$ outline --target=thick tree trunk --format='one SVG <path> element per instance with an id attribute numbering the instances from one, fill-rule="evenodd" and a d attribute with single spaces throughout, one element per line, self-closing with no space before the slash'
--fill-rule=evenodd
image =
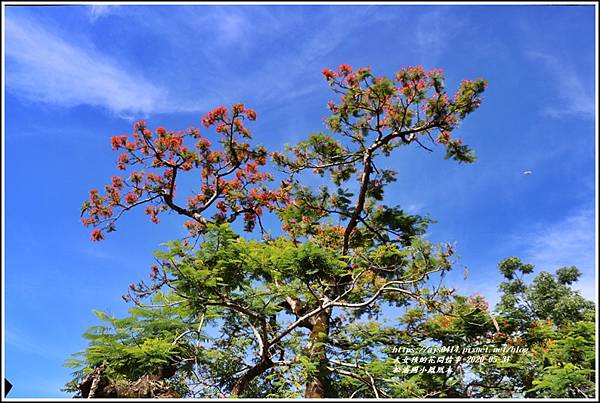
<path id="1" fill-rule="evenodd" d="M 331 391 L 329 380 L 329 371 L 327 367 L 326 344 L 329 332 L 329 323 L 331 312 L 330 310 L 326 310 L 312 318 L 312 329 L 309 338 L 309 344 L 307 348 L 307 354 L 312 361 L 318 363 L 317 372 L 312 375 L 307 381 L 305 393 L 305 398 L 323 398 L 330 397 Z"/>
<path id="2" fill-rule="evenodd" d="M 80 382 L 78 386 L 80 397 L 85 398 L 180 398 L 179 394 L 160 376 L 154 375 L 145 375 L 134 381 L 119 382 L 115 382 L 104 374 L 105 368 L 102 366 L 98 367 L 84 379 Z"/>
<path id="3" fill-rule="evenodd" d="M 273 362 L 269 359 L 264 359 L 244 373 L 235 383 L 232 389 L 231 393 L 232 397 L 239 397 L 245 390 L 250 382 L 255 378 L 273 366 Z"/>

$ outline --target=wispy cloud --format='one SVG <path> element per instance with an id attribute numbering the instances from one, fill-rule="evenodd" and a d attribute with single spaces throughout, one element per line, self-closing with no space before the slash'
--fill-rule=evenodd
<path id="1" fill-rule="evenodd" d="M 583 273 L 578 282 L 574 284 L 573 288 L 580 291 L 582 296 L 596 302 L 595 247 L 595 220 L 594 209 L 590 207 L 579 207 L 550 225 L 539 224 L 533 228 L 509 236 L 501 248 L 503 257 L 514 255 L 520 257 L 522 261 L 533 264 L 535 268 L 533 275 L 528 277 L 529 281 L 542 271 L 553 273 L 560 267 L 575 266 Z M 495 306 L 500 300 L 500 294 L 497 287 L 500 282 L 504 280 L 497 271 L 496 265 L 492 264 L 489 271 L 467 271 L 468 276 L 464 277 L 459 265 L 449 274 L 446 284 L 457 289 L 461 295 L 467 295 L 472 293 L 479 292 L 486 297 L 491 306 Z"/>
<path id="2" fill-rule="evenodd" d="M 345 44 L 352 43 L 357 47 L 367 46 L 367 42 L 360 40 L 361 36 L 355 34 L 360 30 L 364 30 L 368 24 L 376 24 L 387 19 L 379 7 L 355 7 L 349 8 L 343 12 L 335 8 L 322 9 L 317 18 L 317 29 L 306 31 L 307 35 L 298 47 L 293 48 L 293 52 L 286 52 L 270 61 L 265 65 L 260 78 L 271 85 L 263 87 L 263 97 L 270 100 L 274 98 L 284 101 L 304 96 L 323 88 L 323 80 L 319 72 L 325 67 L 336 67 L 322 64 L 335 54 L 336 49 Z M 272 77 L 286 77 L 273 83 Z M 347 63 L 351 60 L 336 60 L 337 63 Z"/>
<path id="3" fill-rule="evenodd" d="M 531 232 L 518 237 L 525 245 L 523 260 L 535 264 L 538 271 L 544 270 L 552 272 L 558 268 L 566 266 L 576 266 L 584 273 L 575 288 L 579 288 L 584 296 L 591 299 L 595 299 L 595 289 L 596 285 L 594 269 L 595 265 L 595 248 L 596 244 L 595 233 L 595 213 L 593 208 L 583 207 L 574 211 L 559 221 L 547 227 L 535 229 Z"/>
<path id="4" fill-rule="evenodd" d="M 103 17 L 104 17 L 112 13 L 121 6 L 107 5 L 89 5 L 88 8 L 88 14 L 89 18 L 92 23 Z"/>
<path id="5" fill-rule="evenodd" d="M 95 245 L 85 245 L 87 246 L 80 248 L 80 252 L 93 258 L 95 258 L 105 260 L 109 260 L 113 258 L 114 258 L 114 256 L 105 251 L 98 248 L 94 248 Z"/>
<path id="6" fill-rule="evenodd" d="M 239 44 L 243 45 L 249 43 L 243 39 L 251 32 L 252 26 L 251 21 L 250 21 L 242 15 L 238 13 L 224 11 L 227 9 L 219 8 L 217 14 L 214 18 L 217 30 L 216 35 L 219 41 L 226 44 Z"/>
<path id="7" fill-rule="evenodd" d="M 587 119 L 593 119 L 595 115 L 595 111 L 593 89 L 593 85 L 586 86 L 581 78 L 572 64 L 565 60 L 561 59 L 549 54 L 536 51 L 527 52 L 529 57 L 540 62 L 543 68 L 549 71 L 552 76 L 552 80 L 555 84 L 555 91 L 558 96 L 557 102 L 553 105 L 548 106 L 544 108 L 543 113 L 549 116 L 556 118 L 571 116 L 576 116 Z"/>
<path id="8" fill-rule="evenodd" d="M 175 8 L 167 15 L 151 9 L 123 6 L 118 10 L 136 29 L 169 32 L 164 38 L 171 48 L 180 51 L 198 66 L 199 70 L 192 70 L 170 64 L 163 69 L 156 67 L 161 73 L 160 77 L 148 76 L 148 71 L 131 69 L 135 64 L 122 64 L 88 42 L 82 43 L 28 17 L 12 15 L 7 20 L 7 90 L 28 100 L 62 106 L 92 105 L 104 107 L 121 117 L 128 118 L 141 114 L 176 112 L 192 112 L 248 98 L 262 102 L 277 100 L 278 104 L 307 95 L 324 87 L 319 72 L 324 66 L 325 60 L 358 29 L 364 29 L 366 20 L 371 25 L 385 17 L 375 7 L 351 7 L 343 13 L 332 7 L 321 7 L 309 24 L 316 29 L 307 28 L 304 14 L 288 13 L 280 7 L 197 7 Z M 284 43 L 288 44 L 279 51 L 269 54 L 258 68 L 240 72 L 239 64 L 230 64 L 231 55 L 236 54 L 240 60 L 263 58 L 265 49 L 278 49 Z M 92 22 L 115 11 L 115 7 L 98 5 L 87 8 L 88 16 Z M 296 37 L 301 33 L 301 40 L 290 42 L 286 40 Z M 200 76 L 193 71 L 202 71 Z"/>
<path id="9" fill-rule="evenodd" d="M 22 353 L 32 354 L 46 358 L 64 358 L 64 352 L 59 351 L 55 348 L 48 346 L 43 336 L 37 337 L 37 335 L 32 338 L 19 332 L 7 329 L 5 332 L 5 342 L 7 346 Z"/>
<path id="10" fill-rule="evenodd" d="M 450 42 L 457 34 L 462 27 L 465 26 L 465 22 L 455 15 L 450 16 L 444 13 L 443 9 L 437 7 L 435 10 L 421 15 L 416 22 L 416 33 L 415 37 L 417 47 L 425 60 L 433 62 L 449 48 Z"/>
<path id="11" fill-rule="evenodd" d="M 125 115 L 136 112 L 149 113 L 161 108 L 161 103 L 166 91 L 134 73 L 126 70 L 114 61 L 93 49 L 85 49 L 69 42 L 33 21 L 20 17 L 6 18 L 6 58 L 7 90 L 32 101 L 41 102 L 65 106 L 90 105 L 105 107 L 119 115 Z"/>

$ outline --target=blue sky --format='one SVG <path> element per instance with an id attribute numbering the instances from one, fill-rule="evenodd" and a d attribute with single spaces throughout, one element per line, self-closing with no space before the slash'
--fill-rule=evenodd
<path id="1" fill-rule="evenodd" d="M 158 244 L 185 235 L 178 217 L 165 217 L 159 226 L 150 223 L 141 210 L 121 219 L 118 231 L 99 244 L 89 242 L 89 231 L 80 225 L 79 208 L 91 187 L 101 188 L 116 172 L 114 152 L 110 149 L 110 136 L 131 132 L 132 119 L 146 118 L 153 128 L 162 125 L 175 130 L 200 125 L 200 116 L 215 107 L 241 101 L 258 112 L 258 120 L 251 128 L 257 141 L 274 150 L 324 129 L 322 121 L 333 95 L 319 72 L 342 63 L 373 67 L 375 74 L 390 76 L 402 66 L 421 64 L 426 68 L 443 67 L 449 89 L 454 90 L 461 79 L 484 77 L 490 82 L 481 108 L 466 120 L 456 133 L 476 150 L 478 162 L 465 167 L 443 159 L 443 150 L 400 149 L 389 163 L 400 172 L 385 201 L 437 219 L 428 236 L 431 240 L 455 242 L 461 260 L 447 281 L 464 293 L 481 292 L 493 302 L 499 278 L 495 263 L 513 254 L 549 272 L 563 265 L 576 265 L 585 273 L 578 286 L 587 298 L 594 298 L 595 149 L 594 6 L 355 6 L 121 6 L 5 7 L 5 221 L 5 373 L 15 386 L 10 397 L 65 397 L 59 390 L 69 378 L 69 369 L 61 367 L 65 358 L 86 346 L 80 334 L 95 322 L 93 307 L 120 315 L 128 308 L 120 297 L 131 283 L 146 277 Z M 468 267 L 469 277 L 463 280 L 463 266 Z"/>

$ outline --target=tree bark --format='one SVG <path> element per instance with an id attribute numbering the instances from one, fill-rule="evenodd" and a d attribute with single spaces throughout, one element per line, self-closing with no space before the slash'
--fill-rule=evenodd
<path id="1" fill-rule="evenodd" d="M 81 398 L 180 398 L 179 394 L 165 381 L 166 377 L 161 377 L 161 375 L 144 375 L 136 380 L 132 380 L 116 382 L 104 374 L 105 368 L 101 366 L 94 369 L 94 371 L 81 381 L 77 387 Z"/>
<path id="2" fill-rule="evenodd" d="M 346 255 L 349 249 L 349 243 L 352 232 L 356 227 L 359 219 L 363 211 L 366 198 L 366 195 L 370 181 L 370 175 L 373 168 L 371 164 L 372 152 L 370 149 L 364 154 L 363 162 L 364 170 L 360 180 L 361 184 L 355 209 L 351 216 L 344 233 L 343 246 L 342 254 Z"/>
<path id="3" fill-rule="evenodd" d="M 326 344 L 328 338 L 331 310 L 327 309 L 312 318 L 312 329 L 309 338 L 309 343 L 307 349 L 307 354 L 311 361 L 317 362 L 317 369 L 316 373 L 312 374 L 306 383 L 305 398 L 323 398 L 330 397 L 331 392 L 329 374 L 327 367 Z"/>
<path id="4" fill-rule="evenodd" d="M 273 366 L 273 362 L 269 359 L 262 359 L 259 363 L 254 366 L 244 373 L 235 383 L 232 389 L 231 393 L 232 397 L 239 397 L 245 390 L 250 382 L 255 378 Z"/>

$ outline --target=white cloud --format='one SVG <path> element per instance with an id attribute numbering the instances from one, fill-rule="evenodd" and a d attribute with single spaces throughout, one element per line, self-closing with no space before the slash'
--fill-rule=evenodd
<path id="1" fill-rule="evenodd" d="M 565 60 L 560 60 L 556 57 L 549 54 L 538 52 L 529 52 L 527 56 L 540 61 L 544 68 L 551 72 L 552 78 L 558 98 L 554 105 L 548 106 L 542 112 L 551 117 L 558 118 L 568 116 L 577 116 L 588 119 L 593 119 L 595 115 L 594 98 L 593 94 L 594 90 L 593 85 L 586 87 L 578 74 L 572 64 Z"/>
<path id="2" fill-rule="evenodd" d="M 217 103 L 226 103 L 247 97 L 267 102 L 277 99 L 279 103 L 307 95 L 324 87 L 319 71 L 324 67 L 323 62 L 339 46 L 347 40 L 349 33 L 364 26 L 364 20 L 374 24 L 385 17 L 378 9 L 371 7 L 352 8 L 341 14 L 337 8 L 325 8 L 315 17 L 320 21 L 318 28 L 298 44 L 271 55 L 258 70 L 248 72 L 240 76 L 236 66 L 229 66 L 224 58 L 232 52 L 239 52 L 241 57 L 250 57 L 253 52 L 259 52 L 267 44 L 277 44 L 281 38 L 294 33 L 304 25 L 301 16 L 286 13 L 278 8 L 200 7 L 190 8 L 166 15 L 125 7 L 121 7 L 119 11 L 140 29 L 164 30 L 170 33 L 167 39 L 172 47 L 183 50 L 194 49 L 203 55 L 202 68 L 207 72 L 205 76 L 190 76 L 187 70 L 176 67 L 153 80 L 152 76 L 146 77 L 119 62 L 87 42 L 84 46 L 75 38 L 70 38 L 47 26 L 43 26 L 34 19 L 13 16 L 7 19 L 7 90 L 27 100 L 68 107 L 83 105 L 101 106 L 126 119 L 134 119 L 152 113 L 178 112 L 193 112 L 212 107 Z M 114 12 L 115 6 L 94 5 L 86 8 L 91 22 Z M 247 82 L 255 83 L 250 91 Z M 212 40 L 203 40 L 207 35 Z"/>
<path id="3" fill-rule="evenodd" d="M 518 256 L 523 262 L 532 264 L 536 267 L 534 273 L 526 278 L 526 282 L 530 281 L 542 271 L 553 273 L 560 267 L 575 266 L 583 273 L 578 282 L 574 284 L 573 288 L 580 291 L 582 296 L 593 301 L 597 301 L 596 293 L 597 285 L 595 270 L 595 250 L 596 244 L 595 233 L 595 213 L 592 207 L 579 207 L 550 225 L 539 224 L 532 229 L 521 231 L 517 234 L 510 235 L 502 245 L 502 256 L 507 257 L 511 255 Z M 486 267 L 480 265 L 470 266 L 467 278 L 463 278 L 463 272 L 460 265 L 448 275 L 446 286 L 457 288 L 459 295 L 468 295 L 479 291 L 485 297 L 492 308 L 500 301 L 500 294 L 497 288 L 499 283 L 504 280 L 497 270 L 496 264 L 492 263 L 488 269 L 477 272 L 477 267 Z"/>
<path id="4" fill-rule="evenodd" d="M 89 105 L 105 107 L 117 114 L 124 115 L 139 112 L 146 114 L 160 109 L 166 92 L 138 75 L 128 72 L 111 59 L 92 49 L 86 49 L 73 45 L 49 30 L 41 27 L 32 21 L 13 17 L 6 19 L 6 87 L 8 91 L 32 101 L 68 106 Z"/>
<path id="5" fill-rule="evenodd" d="M 267 62 L 263 69 L 240 78 L 235 77 L 234 68 L 224 63 L 223 54 L 232 51 L 248 51 L 259 43 L 277 37 L 275 32 L 289 29 L 282 21 L 283 15 L 264 8 L 254 8 L 252 14 L 233 7 L 202 7 L 186 9 L 185 13 L 160 15 L 153 12 L 133 13 L 125 6 L 120 11 L 141 29 L 166 30 L 170 32 L 168 39 L 171 46 L 185 46 L 198 49 L 205 56 L 204 61 L 218 76 L 210 76 L 210 80 L 199 77 L 186 77 L 186 71 L 162 85 L 136 71 L 132 71 L 89 44 L 83 45 L 51 28 L 43 26 L 34 19 L 12 16 L 6 20 L 7 91 L 30 101 L 68 107 L 87 105 L 104 107 L 124 119 L 132 120 L 151 113 L 180 112 L 194 112 L 214 106 L 217 98 L 219 103 L 230 102 L 229 97 L 246 97 L 247 81 L 258 83 L 259 93 L 252 92 L 256 98 L 269 99 L 284 93 L 287 99 L 309 93 L 315 89 L 316 85 L 304 85 L 290 93 L 289 87 L 296 88 L 306 62 L 329 52 L 341 41 L 343 31 L 339 23 L 346 18 L 333 18 L 333 26 L 323 27 L 324 33 L 317 33 L 308 46 L 303 46 L 298 55 L 291 62 L 299 67 L 298 72 L 283 83 L 272 78 L 286 69 L 289 60 L 276 54 Z M 113 12 L 116 6 L 93 5 L 86 9 L 92 22 Z M 198 48 L 198 34 L 207 34 L 215 40 L 206 42 Z M 182 86 L 178 80 L 183 77 L 195 84 Z M 203 93 L 200 100 L 196 93 Z M 192 94 L 188 88 L 195 88 Z M 256 24 L 257 18 L 262 24 Z M 165 81 L 162 75 L 159 79 Z"/>
<path id="6" fill-rule="evenodd" d="M 88 9 L 89 18 L 92 23 L 98 20 L 99 18 L 104 17 L 112 13 L 116 9 L 120 6 L 108 5 L 90 5 Z"/>
<path id="7" fill-rule="evenodd" d="M 519 237 L 525 244 L 525 251 L 522 257 L 524 261 L 534 264 L 537 272 L 543 270 L 551 272 L 563 266 L 577 266 L 583 273 L 582 277 L 575 287 L 581 290 L 584 297 L 595 300 L 596 281 L 595 276 L 595 250 L 596 244 L 595 233 L 595 211 L 591 208 L 579 208 L 556 223 L 546 227 L 536 229 L 530 233 Z"/>

